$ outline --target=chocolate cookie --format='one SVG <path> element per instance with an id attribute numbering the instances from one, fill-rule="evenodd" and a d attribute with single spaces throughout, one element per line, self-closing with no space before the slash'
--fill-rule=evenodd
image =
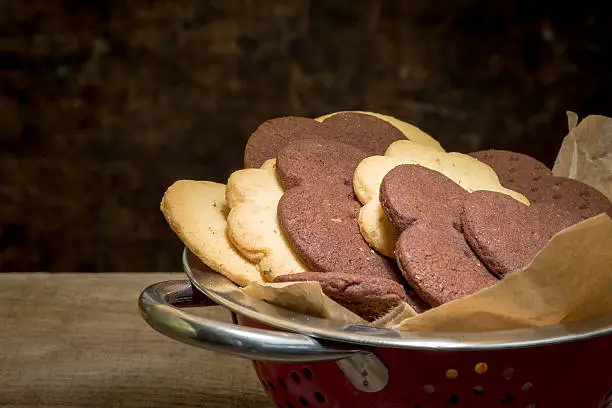
<path id="1" fill-rule="evenodd" d="M 358 148 L 364 151 L 369 155 L 383 154 L 388 146 L 394 141 L 406 139 L 402 132 L 387 122 L 372 115 L 346 112 L 331 116 L 322 123 L 309 118 L 295 117 L 282 117 L 269 120 L 261 124 L 250 137 L 245 147 L 244 160 L 245 168 L 259 168 L 268 159 L 275 158 L 280 149 L 293 141 L 305 139 L 325 139 L 347 144 Z"/>
<path id="2" fill-rule="evenodd" d="M 310 270 L 326 272 L 331 271 L 340 271 L 365 277 L 376 277 L 400 281 L 396 269 L 392 263 L 372 250 L 361 235 L 357 220 L 361 206 L 356 200 L 347 198 L 345 191 L 338 192 L 328 185 L 317 183 L 293 188 L 285 192 L 279 202 L 277 212 L 280 228 L 294 251 Z"/>
<path id="3" fill-rule="evenodd" d="M 471 294 L 498 281 L 478 259 L 468 245 L 460 231 L 460 215 L 469 193 L 443 174 L 418 165 L 400 165 L 391 170 L 382 180 L 380 192 L 380 199 L 383 209 L 393 224 L 401 233 L 395 248 L 396 258 L 405 278 L 423 300 L 434 306 Z"/>
<path id="4" fill-rule="evenodd" d="M 417 296 L 417 302 L 412 302 L 402 285 L 396 282 L 386 279 L 359 276 L 354 274 L 333 272 L 306 272 L 296 274 L 282 275 L 276 278 L 273 282 L 284 282 L 315 281 L 320 283 L 324 294 L 361 317 L 369 321 L 375 320 L 403 302 L 414 303 L 413 308 L 419 312 L 424 311 L 422 302 Z"/>
<path id="5" fill-rule="evenodd" d="M 526 195 L 532 203 L 546 204 L 558 209 L 568 211 L 574 214 L 578 221 L 586 219 L 606 212 L 612 218 L 612 204 L 605 195 L 594 188 L 580 181 L 568 178 L 560 177 L 543 177 L 532 185 Z"/>
<path id="6" fill-rule="evenodd" d="M 380 189 L 380 201 L 385 213 L 397 229 L 402 231 L 418 220 L 434 224 L 456 225 L 465 199 L 469 193 L 443 174 L 418 165 L 400 165 L 391 170 L 383 179 Z"/>
<path id="7" fill-rule="evenodd" d="M 501 184 L 505 187 L 519 192 L 527 196 L 525 190 L 529 190 L 532 185 L 543 177 L 552 176 L 552 171 L 541 162 L 527 155 L 510 151 L 502 150 L 495 150 L 491 149 L 470 153 L 469 155 L 489 165 L 497 174 Z"/>
<path id="8" fill-rule="evenodd" d="M 416 222 L 402 232 L 396 246 L 396 258 L 405 278 L 423 300 L 434 307 L 456 299 L 461 298 L 496 283 L 497 279 L 491 275 L 472 251 L 461 233 L 450 226 L 430 225 L 424 222 Z"/>
<path id="9" fill-rule="evenodd" d="M 346 187 L 351 197 L 353 196 L 353 189 L 352 184 L 353 174 L 358 164 L 367 157 L 366 153 L 355 147 L 345 144 L 328 140 L 311 140 L 293 141 L 279 151 L 277 157 L 277 173 L 282 187 L 286 190 L 305 184 L 313 184 L 322 183 L 329 186 L 336 185 Z"/>
<path id="10" fill-rule="evenodd" d="M 493 168 L 504 186 L 524 194 L 533 203 L 549 204 L 557 208 L 575 213 L 577 211 L 580 221 L 605 212 L 612 217 L 612 203 L 598 190 L 577 180 L 561 177 L 554 177 L 551 170 L 547 168 L 544 164 L 529 156 L 509 151 L 497 150 L 486 150 L 469 154 Z"/>
<path id="11" fill-rule="evenodd" d="M 247 142 L 244 154 L 244 163 L 246 168 L 259 168 L 266 160 L 276 157 L 279 149 L 293 141 L 306 138 L 315 139 L 334 139 L 335 135 L 333 131 L 315 120 L 301 117 L 281 117 L 268 120 L 260 125 L 250 137 Z"/>
<path id="12" fill-rule="evenodd" d="M 469 196 L 465 202 L 463 211 L 461 215 L 461 222 L 464 234 L 471 247 L 490 271 L 500 277 L 527 266 L 538 252 L 550 239 L 557 232 L 579 221 L 580 217 L 579 213 L 571 212 L 547 204 L 537 203 L 527 206 L 503 194 L 487 191 L 476 191 Z"/>
<path id="13" fill-rule="evenodd" d="M 401 131 L 386 121 L 371 115 L 349 112 L 344 112 L 329 117 L 323 121 L 324 127 L 335 132 L 336 136 L 334 140 L 354 146 L 364 151 L 369 155 L 383 155 L 390 144 L 398 140 L 407 140 Z"/>

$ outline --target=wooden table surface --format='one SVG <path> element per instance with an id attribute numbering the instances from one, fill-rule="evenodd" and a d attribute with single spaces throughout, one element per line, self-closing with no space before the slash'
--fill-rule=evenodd
<path id="1" fill-rule="evenodd" d="M 272 407 L 258 380 L 249 361 L 225 356 L 188 346 L 165 337 L 151 329 L 138 315 L 137 300 L 140 291 L 149 284 L 168 279 L 183 279 L 183 274 L 0 274 L 0 407 L 39 407 L 68 408 L 99 407 L 177 407 Z M 229 322 L 229 313 L 218 306 L 198 310 L 198 314 Z"/>

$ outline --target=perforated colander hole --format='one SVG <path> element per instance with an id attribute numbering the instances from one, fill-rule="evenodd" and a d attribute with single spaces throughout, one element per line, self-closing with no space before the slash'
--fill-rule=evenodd
<path id="1" fill-rule="evenodd" d="M 298 373 L 294 371 L 290 373 L 290 375 L 293 381 L 298 384 L 301 382 L 301 379 Z"/>
<path id="2" fill-rule="evenodd" d="M 531 382 L 527 382 L 523 384 L 521 388 L 523 390 L 521 391 L 527 392 L 533 389 L 533 384 Z"/>
<path id="3" fill-rule="evenodd" d="M 286 389 L 287 389 L 287 386 L 284 380 L 283 379 L 279 379 L 278 382 L 281 387 L 281 388 Z"/>
<path id="4" fill-rule="evenodd" d="M 485 374 L 488 370 L 488 366 L 486 363 L 482 362 L 475 364 L 474 371 L 478 374 Z"/>
<path id="5" fill-rule="evenodd" d="M 515 396 L 512 394 L 508 394 L 500 399 L 500 401 L 502 405 L 507 405 L 513 403 L 515 400 Z"/>
<path id="6" fill-rule="evenodd" d="M 314 394 L 314 398 L 320 403 L 325 403 L 326 401 L 326 397 L 320 392 L 315 392 Z"/>
<path id="7" fill-rule="evenodd" d="M 459 374 L 459 372 L 455 369 L 448 369 L 445 375 L 447 379 L 454 379 L 458 378 Z"/>
<path id="8" fill-rule="evenodd" d="M 476 385 L 478 386 L 474 386 L 472 389 L 475 395 L 479 395 L 480 396 L 485 394 L 485 390 L 483 386 L 481 385 Z"/>
<path id="9" fill-rule="evenodd" d="M 273 383 L 271 381 L 267 381 L 268 388 L 272 391 L 274 391 L 275 388 L 274 387 Z"/>
<path id="10" fill-rule="evenodd" d="M 308 368 L 306 367 L 302 369 L 302 372 L 305 378 L 310 379 L 312 379 L 313 375 L 311 370 Z"/>
<path id="11" fill-rule="evenodd" d="M 460 401 L 459 396 L 455 394 L 451 394 L 448 398 L 447 400 L 447 404 L 450 405 L 458 405 Z"/>
<path id="12" fill-rule="evenodd" d="M 435 393 L 436 390 L 434 386 L 429 384 L 423 387 L 423 391 L 427 394 L 431 395 Z"/>
<path id="13" fill-rule="evenodd" d="M 507 368 L 506 367 L 502 373 L 502 377 L 507 380 L 510 380 L 512 377 L 514 373 L 514 369 L 510 367 Z"/>
<path id="14" fill-rule="evenodd" d="M 299 401 L 302 407 L 308 407 L 310 406 L 307 400 L 302 397 L 299 397 Z"/>

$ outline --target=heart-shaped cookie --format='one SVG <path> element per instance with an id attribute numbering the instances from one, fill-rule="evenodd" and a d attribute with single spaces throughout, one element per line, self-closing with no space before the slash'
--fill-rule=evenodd
<path id="1" fill-rule="evenodd" d="M 525 267 L 530 263 L 537 253 L 550 239 L 557 232 L 580 221 L 579 215 L 548 204 L 537 203 L 527 206 L 502 194 L 488 191 L 478 191 L 471 194 L 464 203 L 464 208 L 461 214 L 461 222 L 464 234 L 471 247 L 478 256 L 491 272 L 500 277 Z"/>
<path id="2" fill-rule="evenodd" d="M 244 257 L 256 264 L 264 279 L 268 281 L 279 275 L 303 272 L 306 268 L 294 252 L 280 230 L 277 219 L 277 206 L 283 191 L 276 174 L 275 159 L 271 159 L 258 169 L 242 169 L 235 172 L 229 177 L 225 192 L 225 196 L 230 209 L 227 219 L 227 236 Z"/>
<path id="3" fill-rule="evenodd" d="M 580 181 L 563 177 L 554 177 L 551 170 L 538 160 L 526 155 L 509 151 L 497 150 L 487 150 L 471 153 L 470 155 L 486 163 L 493 168 L 498 175 L 502 185 L 524 194 L 533 203 L 542 203 L 551 205 L 557 208 L 572 212 L 577 212 L 580 220 L 586 219 L 604 212 L 612 217 L 612 205 L 605 195 L 596 189 Z"/>
<path id="4" fill-rule="evenodd" d="M 494 284 L 497 280 L 480 261 L 472 251 L 460 231 L 460 216 L 464 201 L 469 197 L 469 193 L 449 178 L 438 172 L 419 165 L 399 165 L 390 171 L 383 179 L 380 190 L 380 199 L 383 209 L 393 224 L 401 233 L 395 247 L 395 256 L 405 278 L 421 297 L 433 307 L 473 293 L 483 288 Z"/>
<path id="5" fill-rule="evenodd" d="M 399 281 L 396 269 L 390 261 L 371 250 L 361 235 L 357 221 L 360 205 L 356 200 L 348 199 L 344 191 L 336 192 L 330 186 L 322 184 L 309 184 L 293 188 L 285 192 L 278 203 L 278 220 L 283 233 L 296 253 L 311 271 L 342 271 L 348 273 L 389 279 Z"/>
<path id="6" fill-rule="evenodd" d="M 470 248 L 462 234 L 452 227 L 445 227 L 439 224 L 431 225 L 424 222 L 417 222 L 402 232 L 396 246 L 396 258 L 405 278 L 424 301 L 433 307 L 470 295 L 482 289 L 495 284 L 498 280 L 492 275 L 487 270 Z"/>
<path id="7" fill-rule="evenodd" d="M 227 235 L 227 216 L 229 209 L 225 196 L 226 185 L 208 181 L 180 180 L 169 187 L 162 198 L 161 209 L 168 223 L 183 242 L 197 257 L 212 269 L 222 274 L 241 286 L 245 286 L 252 282 L 259 282 L 264 281 L 255 265 L 242 256 L 229 239 Z"/>

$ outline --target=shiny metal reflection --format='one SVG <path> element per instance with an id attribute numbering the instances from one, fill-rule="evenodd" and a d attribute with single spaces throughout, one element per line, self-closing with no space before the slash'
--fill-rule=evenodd
<path id="1" fill-rule="evenodd" d="M 507 349 L 548 345 L 586 339 L 599 336 L 612 334 L 612 314 L 563 325 L 477 333 L 412 332 L 370 328 L 362 330 L 357 326 L 348 326 L 339 322 L 301 314 L 273 305 L 261 300 L 245 295 L 241 289 L 226 278 L 212 271 L 185 248 L 183 255 L 183 267 L 190 280 L 195 287 L 215 302 L 235 312 L 273 327 L 312 337 L 357 345 L 418 349 L 471 350 Z"/>

